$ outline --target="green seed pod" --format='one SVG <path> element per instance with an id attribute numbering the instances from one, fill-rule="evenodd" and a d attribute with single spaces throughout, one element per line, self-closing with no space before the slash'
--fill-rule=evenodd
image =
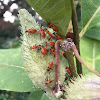
<path id="1" fill-rule="evenodd" d="M 65 91 L 68 93 L 64 96 L 66 96 L 67 100 L 100 100 L 100 77 L 97 76 L 93 74 L 88 74 L 90 75 L 82 76 L 80 77 L 82 78 L 78 77 L 77 76 L 77 80 L 76 78 L 74 82 L 73 80 L 73 84 L 71 83 L 69 83 L 69 87 L 67 86 L 65 86 Z"/>
<path id="2" fill-rule="evenodd" d="M 46 93 L 50 96 L 55 85 L 55 59 L 52 53 L 50 52 L 47 53 L 47 55 L 43 55 L 40 49 L 30 49 L 31 46 L 38 45 L 36 46 L 41 45 L 43 45 L 45 48 L 45 42 L 49 43 L 48 42 L 48 38 L 49 36 L 47 33 L 45 38 L 40 37 L 40 28 L 39 24 L 35 21 L 34 17 L 31 16 L 31 14 L 29 14 L 27 10 L 23 9 L 21 9 L 18 16 L 20 20 L 22 36 L 21 35 L 22 43 L 22 48 L 23 58 L 25 70 L 28 74 L 29 77 L 32 81 L 34 86 L 40 88 L 45 91 L 46 91 Z M 65 68 L 66 64 L 66 59 L 62 56 L 64 55 L 60 54 L 59 73 L 59 81 L 60 83 L 58 84 L 63 84 L 65 77 L 66 72 Z M 33 34 L 31 34 L 26 32 L 26 30 L 30 29 L 32 28 L 37 30 L 37 32 Z M 51 61 L 53 61 L 54 65 L 52 69 L 54 70 L 47 71 L 48 66 Z M 49 84 L 46 84 L 46 81 L 48 80 L 53 81 Z M 48 46 L 48 50 L 49 49 L 52 47 Z M 54 41 L 53 39 L 52 42 Z"/>

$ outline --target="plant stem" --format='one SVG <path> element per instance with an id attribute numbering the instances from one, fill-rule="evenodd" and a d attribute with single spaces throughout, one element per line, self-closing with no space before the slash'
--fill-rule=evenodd
<path id="1" fill-rule="evenodd" d="M 80 56 L 77 50 L 75 45 L 72 45 L 71 47 L 74 52 L 75 55 L 80 62 L 87 68 L 92 72 L 98 76 L 100 77 L 100 72 L 97 71 L 85 62 Z"/>
<path id="2" fill-rule="evenodd" d="M 70 72 L 71 70 L 71 76 L 74 77 L 72 76 L 76 77 L 75 65 L 74 64 L 73 52 L 71 51 L 69 52 L 65 52 L 67 56 L 66 56 L 68 61 Z"/>
<path id="3" fill-rule="evenodd" d="M 55 44 L 55 66 L 56 78 L 55 89 L 55 93 L 57 93 L 59 88 L 59 44 L 60 44 L 64 41 L 62 40 L 58 40 Z"/>
<path id="4" fill-rule="evenodd" d="M 75 5 L 74 4 L 74 0 L 69 0 L 71 1 L 72 11 L 72 22 L 74 35 L 74 42 L 79 53 L 80 54 L 79 40 L 78 24 L 77 19 L 77 18 Z M 82 66 L 80 62 L 79 62 L 77 58 L 76 58 L 77 72 L 78 74 L 82 74 Z"/>

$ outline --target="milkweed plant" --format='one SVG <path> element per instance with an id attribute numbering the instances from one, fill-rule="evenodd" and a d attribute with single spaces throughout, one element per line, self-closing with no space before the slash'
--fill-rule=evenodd
<path id="1" fill-rule="evenodd" d="M 80 58 L 78 53 L 75 47 L 75 45 L 71 39 L 65 40 L 60 40 L 56 41 L 55 45 L 56 51 L 55 51 L 56 53 L 55 58 L 51 50 L 51 46 L 49 45 L 46 46 L 45 43 L 49 44 L 51 42 L 55 42 L 55 39 L 51 39 L 49 42 L 48 39 L 50 37 L 46 32 L 46 34 L 45 38 L 41 37 L 40 35 L 40 31 L 41 25 L 38 24 L 35 19 L 27 10 L 23 9 L 22 8 L 19 12 L 18 16 L 20 21 L 21 27 L 22 36 L 21 34 L 22 43 L 21 47 L 22 51 L 24 64 L 25 70 L 31 80 L 32 80 L 33 84 L 33 88 L 39 88 L 44 91 L 45 91 L 47 96 L 52 100 L 64 100 L 62 99 L 69 100 L 92 100 L 99 100 L 100 98 L 100 76 L 99 78 L 100 73 L 93 69 L 89 68 L 89 66 Z M 87 66 L 87 68 L 93 72 L 94 73 L 96 73 L 96 75 L 94 74 L 90 74 L 83 76 L 81 75 L 76 77 L 72 77 L 68 82 L 65 81 L 66 77 L 67 70 L 66 69 L 66 60 L 62 53 L 60 53 L 61 49 L 62 47 L 62 50 L 67 51 L 69 52 L 70 48 L 72 50 L 77 58 L 82 63 Z M 41 46 L 42 46 L 48 50 L 46 55 L 44 55 L 41 51 Z M 25 31 L 30 29 L 35 29 L 37 30 L 35 33 L 31 34 Z M 47 69 L 49 65 L 50 62 L 53 62 L 53 68 L 48 71 Z M 38 46 L 37 49 L 33 49 L 29 48 L 32 46 Z M 56 55 L 58 55 L 60 59 L 59 62 L 58 64 L 57 59 Z M 59 63 L 59 69 L 56 69 L 56 68 L 58 65 Z M 57 74 L 57 70 L 59 72 L 59 74 Z M 60 50 L 58 47 L 61 46 Z M 44 27 L 42 26 L 42 28 L 46 28 Z M 59 53 L 57 50 L 59 49 Z M 46 82 L 50 82 L 49 84 Z M 67 48 L 66 46 L 67 44 Z"/>

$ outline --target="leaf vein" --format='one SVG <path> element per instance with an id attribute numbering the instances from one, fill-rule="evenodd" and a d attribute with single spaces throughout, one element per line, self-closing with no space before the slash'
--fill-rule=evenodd
<path id="1" fill-rule="evenodd" d="M 61 2 L 62 2 L 62 0 L 58 0 L 61 1 L 57 3 L 45 12 L 42 13 L 48 13 L 49 12 L 56 6 Z"/>

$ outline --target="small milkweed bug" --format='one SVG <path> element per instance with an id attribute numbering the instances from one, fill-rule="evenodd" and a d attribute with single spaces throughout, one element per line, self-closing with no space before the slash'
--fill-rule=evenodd
<path id="1" fill-rule="evenodd" d="M 46 80 L 45 85 L 47 85 L 48 84 L 53 82 L 47 79 L 49 78 L 44 79 Z"/>
<path id="2" fill-rule="evenodd" d="M 61 52 L 65 58 L 67 58 L 65 53 L 66 52 L 62 51 Z"/>
<path id="3" fill-rule="evenodd" d="M 46 48 L 48 45 L 48 43 L 46 41 L 45 44 Z"/>
<path id="4" fill-rule="evenodd" d="M 30 29 L 24 32 L 32 33 L 36 33 L 38 31 L 35 29 Z"/>
<path id="5" fill-rule="evenodd" d="M 40 45 L 38 46 L 41 48 L 41 52 L 45 55 L 47 54 L 47 49 L 43 47 Z"/>
<path id="6" fill-rule="evenodd" d="M 53 37 L 52 33 L 46 29 L 46 32 L 50 35 L 48 36 Z"/>
<path id="7" fill-rule="evenodd" d="M 40 28 L 40 35 L 43 37 L 47 36 L 46 35 L 44 31 L 44 29 Z"/>
<path id="8" fill-rule="evenodd" d="M 47 70 L 48 72 L 53 66 L 53 62 L 50 62 Z"/>
<path id="9" fill-rule="evenodd" d="M 49 80 L 45 82 L 46 85 L 50 83 L 52 83 L 52 81 L 49 81 Z"/>
<path id="10" fill-rule="evenodd" d="M 52 33 L 56 36 L 57 39 L 63 39 L 61 36 L 56 33 Z"/>
<path id="11" fill-rule="evenodd" d="M 37 49 L 39 47 L 35 45 L 36 46 L 31 46 L 30 49 Z"/>
<path id="12" fill-rule="evenodd" d="M 52 41 L 54 39 L 50 37 L 49 39 L 48 37 L 48 41 Z"/>
<path id="13" fill-rule="evenodd" d="M 66 38 L 69 38 L 74 39 L 74 33 L 67 32 L 69 33 L 66 34 Z"/>
<path id="14" fill-rule="evenodd" d="M 69 75 L 71 75 L 71 74 L 70 70 L 67 66 L 66 69 Z"/>
<path id="15" fill-rule="evenodd" d="M 50 46 L 54 46 L 53 47 L 55 46 L 55 42 L 50 42 Z"/>
<path id="16" fill-rule="evenodd" d="M 48 27 L 53 29 L 53 30 L 57 32 L 58 30 L 58 28 L 54 25 L 50 23 L 49 23 Z"/>
<path id="17" fill-rule="evenodd" d="M 65 79 L 65 82 L 68 78 L 67 76 Z"/>
<path id="18" fill-rule="evenodd" d="M 56 53 L 55 52 L 55 48 L 52 48 L 51 50 L 55 58 Z"/>

